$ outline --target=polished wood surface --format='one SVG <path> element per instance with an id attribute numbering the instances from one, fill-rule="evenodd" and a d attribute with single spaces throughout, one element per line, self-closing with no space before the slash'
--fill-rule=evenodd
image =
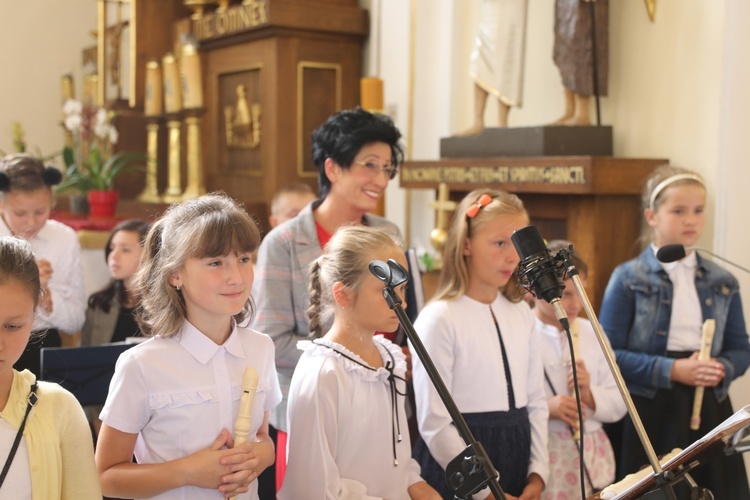
<path id="1" fill-rule="evenodd" d="M 402 187 L 437 189 L 440 182 L 446 182 L 451 190 L 451 199 L 458 201 L 469 191 L 485 187 L 504 190 L 518 194 L 523 201 L 531 217 L 531 223 L 537 226 L 545 240 L 566 239 L 573 242 L 576 250 L 589 265 L 586 288 L 594 308 L 598 311 L 610 274 L 617 265 L 637 255 L 641 248 L 639 241 L 642 219 L 640 195 L 645 179 L 654 168 L 668 161 L 664 159 L 640 159 L 584 156 L 562 156 L 558 157 L 529 157 L 450 159 L 405 162 L 400 175 Z"/>

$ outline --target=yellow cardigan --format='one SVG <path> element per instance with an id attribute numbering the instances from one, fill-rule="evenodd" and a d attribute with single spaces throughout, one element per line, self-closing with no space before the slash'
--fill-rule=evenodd
<path id="1" fill-rule="evenodd" d="M 93 443 L 90 429 L 81 406 L 72 394 L 57 384 L 40 382 L 36 393 L 39 399 L 29 415 L 24 432 L 24 437 L 28 451 L 32 490 L 32 500 L 63 499 L 101 499 L 102 495 L 94 459 Z M 18 429 L 25 413 L 28 395 L 35 376 L 27 370 L 21 372 L 15 371 L 8 403 L 0 414 L 13 428 Z"/>

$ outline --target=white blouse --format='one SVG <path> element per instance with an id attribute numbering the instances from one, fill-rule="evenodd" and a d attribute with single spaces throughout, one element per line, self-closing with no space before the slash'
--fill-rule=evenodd
<path id="1" fill-rule="evenodd" d="M 592 395 L 596 404 L 596 411 L 587 410 L 584 425 L 585 433 L 595 432 L 602 427 L 602 423 L 616 422 L 626 414 L 626 407 L 591 324 L 587 319 L 575 318 L 579 326 L 579 351 L 590 377 L 590 384 Z M 572 394 L 568 389 L 568 377 L 571 367 L 569 346 L 566 333 L 551 325 L 546 324 L 537 318 L 537 327 L 540 333 L 541 354 L 546 372 L 557 394 Z M 549 418 L 550 433 L 567 429 L 567 425 L 562 420 Z M 554 396 L 548 384 L 545 380 L 545 390 L 548 398 Z M 604 340 L 609 347 L 609 341 L 605 336 Z"/>
<path id="2" fill-rule="evenodd" d="M 233 433 L 242 393 L 241 383 L 245 367 L 254 367 L 259 378 L 252 408 L 250 429 L 246 441 L 253 441 L 263 420 L 265 411 L 269 411 L 279 403 L 281 396 L 275 368 L 273 342 L 269 337 L 248 328 L 235 327 L 223 345 L 217 345 L 185 320 L 179 333 L 173 337 L 155 337 L 126 351 L 119 357 L 106 402 L 100 418 L 105 424 L 122 432 L 138 434 L 134 454 L 139 464 L 160 463 L 184 457 L 209 447 L 225 427 Z M 221 499 L 219 491 L 189 486 L 173 490 L 151 497 L 157 499 Z M 238 499 L 257 499 L 257 481 L 253 481 L 247 494 L 237 495 Z"/>
<path id="3" fill-rule="evenodd" d="M 389 370 L 385 368 L 368 369 L 363 359 L 339 344 L 322 339 L 298 342 L 298 347 L 304 351 L 292 378 L 288 406 L 288 426 L 287 467 L 283 486 L 278 495 L 279 500 L 316 499 L 363 499 L 386 498 L 390 500 L 408 499 L 408 487 L 422 480 L 418 463 L 412 458 L 408 427 L 404 404 L 405 384 L 403 380 L 406 368 L 405 357 L 401 349 L 378 334 L 373 339 L 385 365 L 394 366 L 396 397 L 396 408 L 393 407 Z"/>
<path id="4" fill-rule="evenodd" d="M 77 332 L 82 328 L 85 319 L 86 303 L 80 247 L 75 230 L 55 220 L 47 220 L 45 224 L 29 242 L 37 259 L 45 259 L 50 262 L 53 272 L 48 286 L 53 306 L 52 312 L 48 313 L 41 307 L 37 308 L 33 325 L 33 331 L 55 328 L 70 334 Z M 4 220 L 0 216 L 0 236 L 12 236 Z"/>
<path id="5" fill-rule="evenodd" d="M 501 350 L 495 323 L 489 310 L 491 305 L 502 334 L 508 357 L 517 409 L 527 407 L 531 428 L 531 457 L 527 474 L 536 473 L 546 482 L 548 471 L 547 429 L 548 411 L 543 384 L 543 372 L 534 317 L 526 302 L 512 303 L 499 293 L 490 306 L 465 296 L 451 300 L 441 300 L 428 304 L 418 316 L 415 327 L 431 358 L 461 413 L 509 411 L 508 394 Z M 419 430 L 433 457 L 443 468 L 466 447 L 416 353 L 412 348 L 413 378 Z"/>
<path id="6" fill-rule="evenodd" d="M 660 263 L 668 275 L 673 286 L 673 293 L 668 336 L 667 341 L 667 351 L 699 351 L 701 346 L 703 315 L 700 301 L 695 284 L 697 265 L 696 251 L 692 251 L 689 255 L 678 261 L 669 263 Z M 658 249 L 656 245 L 650 246 L 655 253 Z"/>

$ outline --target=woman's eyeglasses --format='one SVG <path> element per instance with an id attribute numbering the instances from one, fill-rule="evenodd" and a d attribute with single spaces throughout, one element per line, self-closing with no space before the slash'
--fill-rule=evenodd
<path id="1" fill-rule="evenodd" d="M 353 161 L 352 164 L 363 166 L 372 178 L 374 178 L 383 173 L 387 175 L 389 179 L 394 179 L 398 172 L 398 167 L 390 163 L 381 166 L 381 165 L 375 162 L 370 161 L 366 162 L 357 161 Z"/>

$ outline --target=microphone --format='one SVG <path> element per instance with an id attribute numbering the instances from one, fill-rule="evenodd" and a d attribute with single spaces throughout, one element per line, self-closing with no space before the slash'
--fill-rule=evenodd
<path id="1" fill-rule="evenodd" d="M 704 252 L 745 272 L 750 273 L 750 270 L 711 252 L 705 249 L 697 247 L 685 247 L 681 244 L 669 244 L 661 247 L 657 250 L 656 255 L 657 260 L 664 263 L 671 263 L 686 257 L 687 251 L 698 250 Z"/>
<path id="2" fill-rule="evenodd" d="M 517 230 L 511 235 L 511 239 L 521 260 L 518 267 L 519 282 L 536 297 L 541 298 L 552 305 L 557 318 L 565 329 L 569 328 L 568 319 L 561 302 L 562 294 L 565 286 L 561 278 L 561 269 L 559 263 L 552 257 L 536 226 L 530 225 Z"/>
<path id="3" fill-rule="evenodd" d="M 686 248 L 681 244 L 669 244 L 661 247 L 657 250 L 656 257 L 658 261 L 665 263 L 669 263 L 674 262 L 683 258 L 686 256 Z M 689 247 L 689 250 L 693 250 L 693 247 Z"/>

